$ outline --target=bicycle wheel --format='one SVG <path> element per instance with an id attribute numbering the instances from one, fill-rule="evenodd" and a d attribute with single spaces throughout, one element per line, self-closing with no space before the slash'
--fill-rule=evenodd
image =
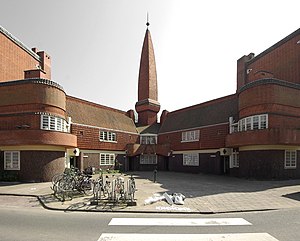
<path id="1" fill-rule="evenodd" d="M 65 175 L 62 173 L 58 173 L 60 174 L 56 174 L 52 177 L 52 181 L 51 179 L 53 185 L 58 183 L 58 181 Z"/>
<path id="2" fill-rule="evenodd" d="M 80 187 L 84 194 L 88 196 L 93 195 L 94 191 L 93 192 L 94 188 L 94 185 L 91 179 L 85 179 L 87 180 L 83 180 Z M 100 190 L 101 192 L 101 189 Z"/>
<path id="3" fill-rule="evenodd" d="M 93 190 L 93 194 L 95 198 L 95 199 L 100 200 L 101 200 L 101 194 L 102 186 L 101 182 L 97 181 L 93 184 L 94 186 Z"/>

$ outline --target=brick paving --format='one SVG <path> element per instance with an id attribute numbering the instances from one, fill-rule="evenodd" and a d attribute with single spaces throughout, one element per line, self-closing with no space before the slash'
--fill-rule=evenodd
<path id="1" fill-rule="evenodd" d="M 193 174 L 169 172 L 157 172 L 157 183 L 153 182 L 153 172 L 134 172 L 137 187 L 136 198 L 136 206 L 128 206 L 125 204 L 114 204 L 103 201 L 96 205 L 91 205 L 91 197 L 81 196 L 62 202 L 56 199 L 52 194 L 51 183 L 0 183 L 0 200 L 1 206 L 6 206 L 16 207 L 21 203 L 27 206 L 37 206 L 37 196 L 45 208 L 56 210 L 97 211 L 149 212 L 194 213 L 215 213 L 266 210 L 290 208 L 295 208 L 300 207 L 300 180 L 284 180 L 280 181 L 276 180 L 261 181 L 257 180 L 249 180 L 223 176 L 199 174 Z M 169 194 L 176 193 L 182 193 L 186 197 L 184 205 L 169 205 L 165 200 L 146 205 L 144 201 L 155 195 L 162 195 L 165 191 Z M 23 198 L 28 195 L 31 195 L 28 200 Z M 125 179 L 130 176 L 122 174 Z"/>

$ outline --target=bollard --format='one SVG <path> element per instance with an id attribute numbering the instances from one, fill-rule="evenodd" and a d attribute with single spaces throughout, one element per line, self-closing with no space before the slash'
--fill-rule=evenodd
<path id="1" fill-rule="evenodd" d="M 156 183 L 157 177 L 157 169 L 155 169 L 153 173 L 154 175 L 153 182 Z"/>

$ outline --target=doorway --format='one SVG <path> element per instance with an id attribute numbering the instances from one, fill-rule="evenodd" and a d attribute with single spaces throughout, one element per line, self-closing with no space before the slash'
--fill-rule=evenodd
<path id="1" fill-rule="evenodd" d="M 221 173 L 225 175 L 229 175 L 230 173 L 230 160 L 229 156 L 223 156 L 221 159 Z"/>
<path id="2" fill-rule="evenodd" d="M 69 161 L 70 159 L 70 167 L 77 167 L 76 162 L 76 157 L 74 156 L 70 156 Z"/>

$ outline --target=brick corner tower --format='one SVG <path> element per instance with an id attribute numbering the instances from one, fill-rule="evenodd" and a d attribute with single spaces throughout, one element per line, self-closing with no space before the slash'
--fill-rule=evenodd
<path id="1" fill-rule="evenodd" d="M 138 114 L 138 124 L 143 125 L 149 125 L 157 123 L 157 114 L 160 109 L 160 104 L 158 101 L 157 78 L 155 59 L 153 46 L 150 32 L 148 28 L 149 24 L 147 21 L 147 27 L 144 39 L 141 56 L 140 63 L 139 75 L 138 88 L 138 102 L 136 102 L 135 108 Z"/>

